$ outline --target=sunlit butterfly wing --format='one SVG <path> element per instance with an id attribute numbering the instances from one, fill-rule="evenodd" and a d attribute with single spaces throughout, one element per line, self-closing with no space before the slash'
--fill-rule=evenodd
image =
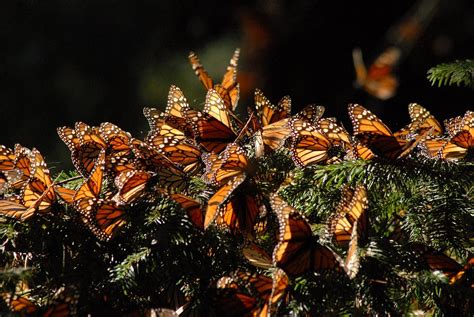
<path id="1" fill-rule="evenodd" d="M 213 81 L 205 69 L 202 65 L 198 57 L 194 52 L 190 52 L 188 57 L 192 67 L 195 72 L 196 75 L 207 90 L 213 88 Z"/>
<path id="2" fill-rule="evenodd" d="M 180 140 L 180 139 L 172 137 L 158 136 L 154 136 L 147 141 L 160 153 L 167 157 L 171 161 L 177 165 L 182 168 L 185 173 L 192 173 L 196 172 L 199 168 L 201 164 L 201 159 L 202 153 L 199 147 L 195 146 L 190 142 L 185 142 L 185 139 Z"/>
<path id="3" fill-rule="evenodd" d="M 82 200 L 86 198 L 97 198 L 101 192 L 102 186 L 105 167 L 105 150 L 102 150 L 99 154 L 95 163 L 94 169 L 92 171 L 90 175 L 84 182 L 80 187 L 74 197 L 74 201 L 78 201 Z"/>
<path id="4" fill-rule="evenodd" d="M 89 204 L 93 207 L 87 212 L 86 223 L 94 235 L 103 240 L 108 240 L 112 238 L 121 226 L 122 227 L 126 223 L 125 216 L 126 216 L 125 207 L 119 205 L 114 201 L 110 201 L 99 199 L 95 199 Z"/>
<path id="5" fill-rule="evenodd" d="M 372 152 L 378 156 L 390 159 L 394 159 L 403 157 L 407 155 L 422 141 L 428 136 L 431 130 L 428 130 L 414 140 L 410 141 L 395 137 L 388 127 L 378 118 L 368 110 L 361 106 L 356 104 L 352 104 L 348 106 L 349 112 L 352 122 L 355 136 L 360 140 L 363 145 L 368 147 Z"/>
<path id="6" fill-rule="evenodd" d="M 64 201 L 69 204 L 73 204 L 74 202 L 74 196 L 76 195 L 76 191 L 75 190 L 60 186 L 56 185 L 54 186 L 54 190 L 59 197 Z"/>
<path id="7" fill-rule="evenodd" d="M 14 169 L 21 172 L 21 177 L 15 181 L 10 184 L 11 187 L 16 189 L 21 188 L 25 185 L 26 182 L 30 179 L 31 175 L 32 164 L 31 159 L 32 158 L 31 154 L 31 150 L 18 144 L 15 144 L 15 154 Z"/>
<path id="8" fill-rule="evenodd" d="M 322 118 L 317 121 L 316 125 L 316 129 L 323 133 L 332 143 L 339 144 L 343 144 L 345 147 L 351 144 L 350 136 L 346 129 L 341 125 L 339 125 L 336 121 L 331 118 Z"/>
<path id="9" fill-rule="evenodd" d="M 235 140 L 237 136 L 233 129 L 229 113 L 221 97 L 215 90 L 212 89 L 208 91 L 204 108 L 202 113 L 198 112 L 189 117 L 189 120 L 194 121 L 196 126 L 196 141 L 208 151 L 218 153 L 222 151 L 227 145 Z"/>
<path id="10" fill-rule="evenodd" d="M 243 174 L 230 180 L 223 186 L 218 189 L 210 199 L 209 199 L 205 216 L 204 225 L 205 230 L 220 217 L 221 221 L 223 218 L 221 213 L 223 212 L 221 206 L 223 204 L 227 201 L 232 193 L 245 179 L 245 175 Z M 227 217 L 234 217 L 231 219 L 226 219 L 226 223 L 235 223 L 237 220 L 237 215 L 229 210 Z"/>
<path id="11" fill-rule="evenodd" d="M 306 121 L 305 120 L 290 120 L 290 128 L 292 137 L 291 146 L 290 144 L 291 157 L 297 166 L 302 167 L 318 163 L 325 160 L 329 157 L 328 152 L 332 145 L 329 139 Z"/>
<path id="12" fill-rule="evenodd" d="M 264 127 L 276 122 L 290 117 L 291 113 L 291 100 L 288 96 L 284 97 L 277 106 L 273 105 L 263 94 L 259 89 L 256 89 L 254 98 L 255 102 L 257 117 L 261 126 Z"/>
<path id="13" fill-rule="evenodd" d="M 101 137 L 107 145 L 108 150 L 108 154 L 117 157 L 121 157 L 130 155 L 131 149 L 130 145 L 131 139 L 131 134 L 122 130 L 122 129 L 115 125 L 109 122 L 105 122 L 100 125 L 99 129 L 99 133 Z"/>
<path id="14" fill-rule="evenodd" d="M 262 135 L 263 143 L 271 149 L 276 150 L 282 147 L 287 138 L 291 135 L 291 130 L 289 126 L 290 119 L 284 119 L 269 125 L 262 128 Z"/>
<path id="15" fill-rule="evenodd" d="M 119 192 L 116 195 L 116 200 L 118 203 L 125 204 L 131 203 L 141 196 L 146 190 L 146 187 L 152 177 L 151 173 L 146 171 L 138 170 L 132 170 L 121 173 L 115 179 L 115 184 Z"/>
<path id="16" fill-rule="evenodd" d="M 153 138 L 157 136 L 171 137 L 179 139 L 185 139 L 186 137 L 185 132 L 188 132 L 189 128 L 188 124 L 184 118 L 178 117 L 165 113 L 160 113 L 157 109 L 153 108 L 144 108 L 143 110 L 144 114 L 148 121 L 150 126 L 150 131 L 147 138 L 147 142 Z"/>
<path id="17" fill-rule="evenodd" d="M 78 162 L 78 170 L 84 175 L 88 175 L 94 169 L 95 161 L 99 155 L 102 149 L 106 149 L 107 145 L 101 137 L 99 132 L 99 128 L 95 127 L 91 127 L 86 124 L 82 122 L 76 122 L 75 126 L 76 134 L 79 139 L 80 146 L 75 155 L 74 161 Z"/>
<path id="18" fill-rule="evenodd" d="M 367 218 L 366 211 L 368 206 L 367 191 L 363 185 L 359 185 L 354 189 L 347 187 L 343 187 L 341 200 L 336 208 L 334 216 L 329 219 L 329 223 L 330 231 L 336 245 L 341 246 L 347 246 L 351 240 L 354 223 L 358 223 L 359 238 L 364 238 L 367 225 Z"/>
<path id="19" fill-rule="evenodd" d="M 223 184 L 233 177 L 243 174 L 246 170 L 249 163 L 244 150 L 238 145 L 234 143 L 230 143 L 223 152 L 221 152 L 217 158 L 209 163 L 208 169 L 204 175 L 204 179 L 209 183 L 215 186 L 219 186 Z"/>
<path id="20" fill-rule="evenodd" d="M 433 128 L 431 135 L 443 135 L 443 128 L 439 122 L 427 109 L 416 103 L 410 103 L 408 107 L 409 109 L 409 114 L 411 121 L 411 126 L 414 127 L 410 130 L 417 129 L 411 133 L 421 133 L 432 128 Z"/>
<path id="21" fill-rule="evenodd" d="M 32 167 L 31 172 L 32 176 L 24 188 L 22 193 L 24 206 L 29 209 L 22 216 L 22 220 L 25 220 L 32 216 L 36 212 L 44 213 L 49 211 L 52 205 L 56 201 L 56 197 L 49 171 L 43 158 L 39 151 L 33 148 L 32 153 Z"/>
<path id="22" fill-rule="evenodd" d="M 309 270 L 319 271 L 329 269 L 339 269 L 340 263 L 334 252 L 328 248 L 318 243 L 312 233 L 310 226 L 303 216 L 276 195 L 272 194 L 271 199 L 272 210 L 277 214 L 279 225 L 279 238 L 278 243 L 273 252 L 273 261 L 275 265 L 283 269 L 289 275 L 295 276 L 300 275 Z"/>

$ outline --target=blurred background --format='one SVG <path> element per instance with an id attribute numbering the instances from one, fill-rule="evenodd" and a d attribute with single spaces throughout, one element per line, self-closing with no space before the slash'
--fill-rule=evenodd
<path id="1" fill-rule="evenodd" d="M 71 168 L 68 150 L 56 134 L 56 126 L 73 126 L 75 121 L 83 121 L 93 126 L 109 120 L 139 138 L 149 130 L 141 109 L 145 106 L 165 107 L 169 86 L 173 83 L 183 90 L 193 107 L 201 107 L 206 93 L 189 65 L 187 57 L 190 50 L 195 51 L 210 74 L 216 81 L 220 81 L 234 49 L 241 47 L 238 79 L 241 84 L 240 109 L 246 109 L 253 101 L 254 88 L 260 88 L 274 104 L 284 95 L 291 95 L 294 112 L 311 102 L 326 106 L 326 116 L 337 116 L 351 132 L 346 104 L 357 102 L 372 110 L 395 131 L 409 122 L 407 104 L 418 101 L 440 120 L 462 114 L 472 107 L 474 92 L 467 87 L 432 87 L 426 78 L 427 69 L 439 63 L 474 57 L 474 2 L 470 0 L 423 0 L 422 5 L 431 5 L 433 9 L 417 27 L 415 39 L 405 49 L 395 71 L 399 86 L 394 97 L 382 101 L 356 87 L 352 51 L 356 47 L 361 48 L 365 62 L 369 65 L 390 43 L 390 33 L 420 2 L 404 0 L 380 2 L 286 0 L 264 1 L 201 1 L 49 0 L 19 0 L 0 2 L 0 121 L 2 128 L 0 143 L 10 147 L 17 143 L 30 147 L 36 147 L 45 155 L 49 165 L 60 169 Z"/>

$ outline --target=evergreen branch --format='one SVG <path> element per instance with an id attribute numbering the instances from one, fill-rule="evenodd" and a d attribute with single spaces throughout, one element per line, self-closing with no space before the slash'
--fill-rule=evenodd
<path id="1" fill-rule="evenodd" d="M 460 86 L 469 87 L 474 89 L 474 60 L 467 59 L 465 60 L 457 60 L 452 63 L 446 63 L 440 64 L 428 70 L 427 75 L 428 80 L 434 85 L 438 82 L 438 87 L 448 85 L 448 86 L 455 85 Z"/>

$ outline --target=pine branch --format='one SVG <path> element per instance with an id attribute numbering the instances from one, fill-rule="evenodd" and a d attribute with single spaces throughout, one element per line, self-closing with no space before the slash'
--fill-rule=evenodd
<path id="1" fill-rule="evenodd" d="M 428 80 L 434 85 L 438 82 L 438 87 L 448 85 L 448 86 L 455 85 L 460 86 L 469 87 L 474 89 L 474 60 L 467 59 L 465 60 L 457 60 L 452 63 L 446 63 L 440 64 L 428 70 L 427 75 Z"/>

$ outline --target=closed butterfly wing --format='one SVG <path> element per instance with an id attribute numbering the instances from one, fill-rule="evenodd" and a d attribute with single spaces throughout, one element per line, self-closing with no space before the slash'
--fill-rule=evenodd
<path id="1" fill-rule="evenodd" d="M 79 201 L 84 199 L 93 198 L 97 198 L 101 192 L 104 174 L 105 166 L 105 150 L 102 150 L 99 154 L 95 163 L 94 169 L 92 171 L 90 175 L 79 188 L 74 197 L 74 201 Z"/>
<path id="2" fill-rule="evenodd" d="M 237 214 L 232 211 L 234 210 L 229 210 L 227 215 L 222 214 L 223 211 L 221 205 L 225 204 L 234 190 L 245 180 L 245 175 L 243 174 L 230 180 L 223 186 L 216 191 L 213 196 L 209 199 L 205 216 L 204 224 L 204 228 L 207 229 L 210 225 L 218 220 L 223 221 L 230 224 L 235 222 L 238 218 L 237 219 Z"/>
<path id="3" fill-rule="evenodd" d="M 325 270 L 338 269 L 340 265 L 339 261 L 333 251 L 317 242 L 315 237 L 312 233 L 311 228 L 305 218 L 274 193 L 271 198 L 271 202 L 272 208 L 278 217 L 279 225 L 279 236 L 278 243 L 273 252 L 273 263 L 282 269 L 289 275 L 296 276 L 300 275 L 310 270 L 318 271 Z"/>
<path id="4" fill-rule="evenodd" d="M 44 213 L 49 211 L 52 205 L 56 201 L 56 197 L 49 171 L 40 152 L 33 148 L 31 161 L 32 163 L 32 176 L 25 186 L 22 194 L 24 206 L 29 209 L 22 216 L 22 220 L 26 220 L 35 214 L 35 212 L 39 212 Z"/>
<path id="5" fill-rule="evenodd" d="M 230 115 L 221 97 L 215 90 L 211 89 L 208 92 L 204 109 L 202 115 L 196 114 L 188 120 L 195 121 L 197 133 L 196 134 L 196 141 L 209 152 L 219 153 L 230 143 L 231 143 L 235 140 L 237 136 L 232 127 Z"/>
<path id="6" fill-rule="evenodd" d="M 409 141 L 395 136 L 383 122 L 368 110 L 361 106 L 356 104 L 349 105 L 349 112 L 352 122 L 355 136 L 360 140 L 363 145 L 368 147 L 375 155 L 390 159 L 395 159 L 404 157 L 411 153 L 411 151 L 430 134 L 432 130 L 428 130 L 414 140 Z"/>
<path id="7" fill-rule="evenodd" d="M 219 186 L 223 184 L 233 177 L 243 174 L 246 171 L 249 164 L 247 157 L 243 148 L 236 144 L 233 143 L 228 145 L 224 151 L 220 153 L 217 157 L 208 164 L 208 169 L 204 175 L 204 179 L 209 183 L 215 186 Z"/>
<path id="8" fill-rule="evenodd" d="M 290 117 L 291 113 L 291 99 L 287 96 L 282 98 L 278 105 L 274 105 L 263 95 L 262 91 L 256 89 L 254 98 L 255 102 L 257 117 L 262 128 L 271 124 Z"/>
<path id="9" fill-rule="evenodd" d="M 145 193 L 147 185 L 152 177 L 151 173 L 146 171 L 136 170 L 132 170 L 121 173 L 115 180 L 115 184 L 118 190 L 116 202 L 123 204 L 128 204 L 138 199 L 141 195 Z"/>
<path id="10" fill-rule="evenodd" d="M 206 90 L 213 88 L 213 81 L 205 69 L 202 65 L 198 57 L 195 52 L 190 52 L 188 57 L 192 67 L 195 72 L 196 75 L 204 86 Z"/>
<path id="11" fill-rule="evenodd" d="M 328 152 L 332 146 L 332 144 L 328 138 L 317 130 L 307 122 L 303 120 L 291 120 L 290 125 L 292 140 L 290 147 L 292 158 L 297 166 L 302 167 L 318 163 L 328 159 Z"/>

